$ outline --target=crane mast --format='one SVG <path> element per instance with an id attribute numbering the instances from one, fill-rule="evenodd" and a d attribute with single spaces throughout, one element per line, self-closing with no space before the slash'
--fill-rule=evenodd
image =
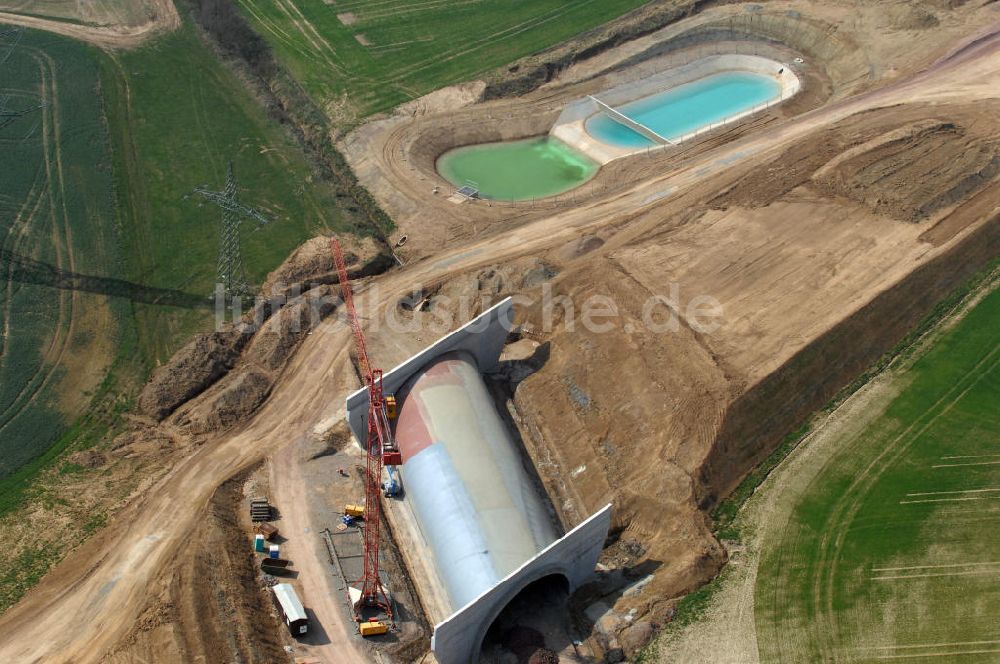
<path id="1" fill-rule="evenodd" d="M 401 463 L 400 453 L 395 443 L 389 421 L 389 408 L 394 416 L 395 402 L 393 398 L 384 394 L 381 369 L 373 367 L 368 356 L 364 334 L 357 316 L 346 266 L 340 244 L 336 238 L 331 238 L 331 250 L 339 277 L 341 292 L 355 344 L 359 369 L 368 391 L 369 398 L 367 424 L 365 488 L 365 504 L 363 537 L 364 551 L 364 570 L 361 585 L 361 598 L 353 607 L 356 620 L 361 621 L 361 610 L 365 608 L 380 609 L 385 612 L 389 620 L 393 620 L 391 606 L 379 575 L 379 556 L 381 511 L 380 494 L 383 465 L 397 465 Z"/>

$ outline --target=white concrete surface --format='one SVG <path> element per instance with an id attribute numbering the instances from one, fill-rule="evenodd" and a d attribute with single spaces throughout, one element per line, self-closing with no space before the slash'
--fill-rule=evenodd
<path id="1" fill-rule="evenodd" d="M 611 523 L 611 508 L 609 504 L 561 538 L 551 543 L 503 578 L 436 625 L 432 641 L 432 652 L 440 664 L 469 664 L 477 658 L 488 629 L 501 612 L 522 590 L 535 581 L 554 574 L 564 576 L 571 592 L 588 581 L 592 577 Z M 417 372 L 444 355 L 456 351 L 464 351 L 472 355 L 481 373 L 495 369 L 512 323 L 514 301 L 508 298 L 383 375 L 383 385 L 387 393 L 397 392 Z M 444 584 L 432 560 L 412 560 L 413 556 L 430 558 L 434 546 L 423 539 L 426 533 L 405 531 L 413 543 L 419 541 L 421 552 L 408 551 L 404 554 L 412 573 L 429 570 L 436 570 L 414 584 L 427 596 L 427 583 Z M 348 396 L 346 403 L 347 419 L 356 439 L 364 441 L 367 433 L 368 392 L 363 388 Z M 447 605 L 447 597 L 437 588 L 429 594 L 435 607 Z M 490 510 L 480 510 L 479 519 L 490 519 Z M 404 476 L 404 492 L 407 483 Z"/>
<path id="2" fill-rule="evenodd" d="M 477 660 L 487 630 L 505 607 L 523 590 L 533 582 L 554 574 L 563 576 L 568 582 L 570 593 L 591 579 L 610 526 L 612 506 L 608 504 L 506 577 L 499 583 L 435 626 L 432 642 L 432 651 L 440 664 L 468 664 Z"/>
<path id="3" fill-rule="evenodd" d="M 506 298 L 469 322 L 382 375 L 384 394 L 392 394 L 399 390 L 411 375 L 436 358 L 452 351 L 464 350 L 473 355 L 481 373 L 488 373 L 497 367 L 500 355 L 508 334 L 513 325 L 513 298 Z M 367 440 L 368 391 L 365 387 L 347 396 L 346 402 L 347 419 L 356 440 L 360 442 Z"/>

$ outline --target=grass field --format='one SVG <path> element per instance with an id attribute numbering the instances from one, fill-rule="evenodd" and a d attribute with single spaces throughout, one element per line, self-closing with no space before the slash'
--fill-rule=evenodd
<path id="1" fill-rule="evenodd" d="M 303 151 L 200 40 L 187 23 L 179 30 L 135 51 L 102 52 L 65 38 L 28 30 L 0 68 L 0 95 L 9 95 L 7 107 L 21 109 L 47 102 L 48 106 L 0 130 L 0 275 L 0 527 L 6 544 L 0 557 L 0 612 L 15 602 L 59 559 L 102 524 L 107 509 L 117 507 L 137 483 L 165 469 L 152 467 L 136 475 L 108 474 L 108 468 L 84 469 L 65 460 L 73 450 L 94 448 L 106 450 L 150 369 L 170 355 L 194 330 L 211 328 L 214 317 L 208 299 L 214 285 L 220 212 L 190 194 L 197 185 L 222 188 L 228 160 L 234 161 L 243 201 L 264 210 L 274 221 L 262 229 L 245 228 L 244 256 L 250 279 L 258 284 L 300 241 L 320 230 L 355 230 L 332 185 L 316 177 Z M 186 306 L 154 304 L 161 293 L 180 295 Z"/>
<path id="2" fill-rule="evenodd" d="M 644 0 L 464 0 L 457 2 L 436 0 L 235 0 L 260 34 L 270 43 L 278 58 L 332 116 L 342 115 L 347 121 L 387 109 L 445 85 L 460 82 L 556 44 L 644 4 Z"/>
<path id="3" fill-rule="evenodd" d="M 150 20 L 152 9 L 142 0 L 96 0 L 86 3 L 75 0 L 0 0 L 0 11 L 86 25 L 102 26 L 112 24 L 130 26 L 139 25 Z"/>
<path id="4" fill-rule="evenodd" d="M 303 153 L 291 137 L 272 121 L 232 72 L 224 67 L 185 22 L 181 29 L 140 49 L 118 53 L 104 61 L 102 81 L 108 104 L 119 180 L 118 199 L 126 261 L 123 269 L 130 280 L 149 286 L 208 296 L 214 288 L 221 211 L 191 193 L 196 185 L 222 190 L 228 161 L 233 160 L 242 201 L 264 211 L 273 221 L 268 226 L 245 225 L 243 251 L 250 281 L 257 284 L 305 238 L 317 232 L 346 229 L 350 225 L 331 185 L 315 177 Z M 151 364 L 164 361 L 193 330 L 211 322 L 209 310 L 175 310 L 147 304 L 135 304 L 142 347 Z"/>
<path id="5" fill-rule="evenodd" d="M 883 414 L 859 433 L 839 441 L 835 452 L 798 499 L 780 535 L 764 542 L 754 599 L 758 647 L 761 662 L 864 661 L 994 661 L 1000 658 L 1000 529 L 1000 291 L 993 290 L 953 328 L 945 332 L 906 374 L 909 381 Z"/>
<path id="6" fill-rule="evenodd" d="M 0 508 L 13 505 L 33 474 L 56 457 L 45 451 L 75 446 L 73 431 L 85 431 L 91 443 L 101 427 L 93 422 L 73 424 L 76 417 L 98 413 L 114 413 L 152 367 L 164 360 L 196 330 L 210 328 L 214 320 L 209 296 L 214 288 L 220 211 L 191 194 L 199 184 L 221 189 L 229 159 L 234 161 L 243 201 L 264 210 L 273 221 L 265 227 L 245 227 L 244 256 L 251 281 L 258 283 L 305 238 L 319 231 L 350 229 L 332 185 L 315 177 L 304 153 L 283 129 L 267 117 L 261 105 L 185 24 L 182 29 L 134 51 L 105 53 L 65 38 L 28 30 L 4 62 L 0 87 L 10 108 L 45 107 L 0 130 L 5 166 L 0 181 L 0 243 L 3 280 L 0 304 L 0 481 Z M 163 306 L 152 294 L 178 294 L 188 306 Z M 109 402 L 96 406 L 95 396 Z"/>
<path id="7" fill-rule="evenodd" d="M 0 94 L 7 95 L 10 109 L 27 109 L 47 104 L 0 129 L 0 148 L 4 163 L 0 180 L 0 247 L 3 251 L 0 308 L 3 330 L 0 340 L 0 480 L 51 446 L 87 401 L 86 393 L 100 383 L 113 355 L 112 347 L 120 332 L 114 305 L 102 296 L 51 287 L 43 283 L 47 274 L 62 272 L 100 273 L 118 261 L 114 224 L 111 163 L 98 89 L 99 73 L 92 49 L 70 40 L 27 31 L 14 49 L 0 47 L 0 53 L 9 54 L 3 64 Z"/>

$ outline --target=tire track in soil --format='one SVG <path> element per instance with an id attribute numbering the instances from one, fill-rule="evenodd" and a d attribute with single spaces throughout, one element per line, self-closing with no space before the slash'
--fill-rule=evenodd
<path id="1" fill-rule="evenodd" d="M 11 303 L 14 297 L 20 289 L 20 286 L 13 276 L 13 266 L 9 266 L 5 283 L 4 320 L 3 347 L 0 356 L 0 371 L 4 368 L 9 355 L 7 347 L 8 339 L 11 333 Z M 27 231 L 39 212 L 42 205 L 49 192 L 47 181 L 38 193 L 31 214 L 24 220 L 12 242 L 14 250 L 20 248 L 27 238 Z M 20 413 L 20 408 L 8 416 L 12 408 L 16 407 L 23 396 L 35 382 L 35 377 L 25 382 L 21 389 L 0 412 L 0 432 L 6 426 L 8 422 Z"/>
<path id="2" fill-rule="evenodd" d="M 499 40 L 507 39 L 521 33 L 562 17 L 567 13 L 584 5 L 591 4 L 595 0 L 585 0 L 577 5 L 567 5 L 561 8 L 557 8 L 541 16 L 530 19 L 488 36 L 469 43 L 467 47 L 460 43 L 456 45 L 461 51 L 446 50 L 429 61 L 418 62 L 413 65 L 395 70 L 391 76 L 380 80 L 384 83 L 394 83 L 426 68 L 461 57 Z"/>
<path id="3" fill-rule="evenodd" d="M 39 178 L 36 170 L 36 176 L 19 210 L 0 244 L 5 251 L 17 252 L 24 234 L 24 230 L 32 221 L 38 212 L 46 187 L 44 183 L 39 191 Z M 3 316 L 3 330 L 0 334 L 0 374 L 2 376 L 8 354 L 8 340 L 10 333 L 10 313 L 11 301 L 15 292 L 14 268 L 11 264 L 5 267 L 4 283 Z M 1 420 L 6 409 L 0 412 Z"/>
<path id="4" fill-rule="evenodd" d="M 8 228 L 0 245 L 5 250 L 17 252 L 26 233 L 26 228 L 30 226 L 38 212 L 43 198 L 48 190 L 46 181 L 39 190 L 40 167 L 36 172 L 35 177 L 11 224 Z M 5 271 L 4 288 L 3 314 L 4 318 L 2 336 L 0 340 L 0 374 L 1 376 L 8 356 L 8 341 L 10 333 L 10 303 L 15 292 L 12 266 L 7 266 Z M 9 406 L 0 412 L 1 421 Z M 28 95 L 30 91 L 25 90 L 23 94 Z M 24 215 L 30 206 L 30 213 Z"/>
<path id="5" fill-rule="evenodd" d="M 880 453 L 854 480 L 838 502 L 826 528 L 820 546 L 820 553 L 813 579 L 813 590 L 815 619 L 824 623 L 816 632 L 820 637 L 820 654 L 827 658 L 835 658 L 835 644 L 839 642 L 833 605 L 836 577 L 836 568 L 849 525 L 860 510 L 866 496 L 884 473 L 895 464 L 918 439 L 941 417 L 946 414 L 987 375 L 1000 364 L 1000 345 L 997 345 L 973 367 L 928 409 L 923 416 L 912 423 L 892 440 Z"/>
<path id="6" fill-rule="evenodd" d="M 0 616 L 0 630 L 9 637 L 0 642 L 0 661 L 97 661 L 118 641 L 148 597 L 150 584 L 172 572 L 170 565 L 183 551 L 183 543 L 211 491 L 228 477 L 281 447 L 292 435 L 307 434 L 330 408 L 330 400 L 346 391 L 342 378 L 348 367 L 334 365 L 331 355 L 350 344 L 349 332 L 333 321 L 325 322 L 303 344 L 283 370 L 270 397 L 249 422 L 202 445 L 113 520 L 101 533 L 55 567 L 24 601 Z M 687 189 L 705 180 L 692 172 L 674 173 L 636 183 L 627 192 L 525 225 L 515 233 L 475 240 L 410 265 L 379 280 L 381 296 L 361 313 L 373 319 L 395 303 L 393 296 L 411 286 L 557 245 L 591 228 L 604 227 L 641 208 L 648 193 L 668 185 Z M 921 97 L 898 92 L 865 95 L 799 118 L 779 130 L 733 145 L 731 153 L 751 147 L 758 156 L 846 115 L 892 101 L 905 103 Z M 962 87 L 971 75 L 955 77 L 949 72 L 926 83 L 931 90 L 960 99 L 969 93 Z M 736 158 L 716 167 L 720 170 L 741 160 Z"/>
<path id="7" fill-rule="evenodd" d="M 276 0 L 277 5 L 296 28 L 315 49 L 318 56 L 335 71 L 342 75 L 346 73 L 340 62 L 337 62 L 340 58 L 333 46 L 317 31 L 315 27 L 304 15 L 293 0 Z"/>
<path id="8" fill-rule="evenodd" d="M 52 222 L 53 246 L 56 252 L 55 263 L 57 269 L 76 271 L 76 261 L 72 246 L 72 238 L 66 201 L 65 179 L 62 161 L 60 103 L 56 73 L 56 63 L 49 55 L 38 49 L 31 49 L 40 68 L 42 101 L 47 103 L 42 135 L 50 217 Z M 25 396 L 25 390 L 31 389 L 27 397 L 0 427 L 1 433 L 23 412 L 40 401 L 40 397 L 53 383 L 67 353 L 78 319 L 79 294 L 73 291 L 58 290 L 59 312 L 49 347 L 43 353 L 44 362 L 41 382 L 31 381 L 12 403 L 11 409 Z M 57 220 L 62 217 L 62 233 L 60 236 Z M 53 187 L 53 166 L 57 186 Z"/>
<path id="9" fill-rule="evenodd" d="M 276 39 L 301 55 L 305 57 L 310 57 L 313 53 L 305 48 L 273 20 L 260 14 L 257 5 L 251 0 L 237 0 L 240 6 L 253 17 L 256 22 L 263 28 L 273 35 Z"/>
<path id="10" fill-rule="evenodd" d="M 39 392 L 43 390 L 56 368 L 52 363 L 45 362 L 39 372 L 27 382 L 0 415 L 0 432 L 36 401 Z M 49 144 L 54 110 L 51 105 L 44 110 L 42 118 L 42 148 L 45 176 L 45 183 L 39 196 L 37 211 L 47 200 L 49 209 L 49 220 L 54 223 L 55 217 Z M 41 101 L 48 102 L 51 97 L 50 81 L 52 77 L 53 62 L 41 50 L 26 48 L 39 66 Z M 60 295 L 59 315 L 47 349 L 42 351 L 43 360 L 49 357 L 59 340 L 63 317 L 62 296 Z M 22 227 L 18 237 L 15 241 L 15 246 L 20 246 L 27 238 L 31 223 L 37 220 L 37 215 L 33 214 Z M 9 289 L 13 294 L 13 284 L 8 282 Z"/>
<path id="11" fill-rule="evenodd" d="M 172 0 L 152 0 L 145 8 L 150 19 L 140 25 L 130 25 L 125 22 L 102 25 L 87 25 L 69 20 L 59 20 L 12 12 L 8 9 L 0 10 L 0 22 L 55 33 L 107 48 L 126 48 L 138 46 L 156 34 L 173 30 L 181 26 L 181 20 Z"/>

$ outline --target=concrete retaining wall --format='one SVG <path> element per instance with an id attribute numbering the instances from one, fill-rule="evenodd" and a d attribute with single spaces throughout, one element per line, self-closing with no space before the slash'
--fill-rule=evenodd
<path id="1" fill-rule="evenodd" d="M 558 540 L 554 541 L 491 587 L 481 593 L 435 627 L 432 647 L 439 664 L 467 664 L 477 659 L 487 630 L 500 613 L 522 590 L 535 581 L 554 574 L 564 576 L 571 592 L 591 579 L 612 520 L 610 503 Z M 454 332 L 446 336 L 385 374 L 382 382 L 386 393 L 396 393 L 417 372 L 438 358 L 456 351 L 476 363 L 479 372 L 489 372 L 495 368 L 512 323 L 513 301 L 507 298 Z M 347 397 L 347 420 L 358 442 L 366 440 L 367 429 L 368 391 L 363 388 Z M 431 549 L 456 545 L 467 533 L 456 533 L 448 528 L 462 527 L 461 519 L 445 519 L 444 529 L 424 534 L 441 540 L 431 543 Z M 491 503 L 491 509 L 478 511 L 476 518 L 482 520 L 494 519 L 494 523 L 479 523 L 472 526 L 503 526 L 496 513 L 496 505 Z M 405 474 L 410 462 L 404 449 L 404 487 L 407 482 Z M 434 447 L 443 447 L 444 443 L 436 440 Z M 420 490 L 414 485 L 406 494 Z M 403 409 L 407 407 L 404 395 Z M 462 594 L 451 592 L 452 597 Z"/>
<path id="2" fill-rule="evenodd" d="M 532 583 L 553 574 L 566 577 L 571 593 L 591 579 L 611 523 L 611 507 L 610 503 L 545 549 L 493 587 L 434 627 L 431 647 L 439 664 L 468 664 L 477 660 L 486 632 L 505 607 L 523 590 Z"/>
<path id="3" fill-rule="evenodd" d="M 437 357 L 453 351 L 466 351 L 474 357 L 480 372 L 488 373 L 497 367 L 500 354 L 509 332 L 513 325 L 513 298 L 506 298 L 457 330 L 444 337 L 383 375 L 383 389 L 386 394 L 393 394 L 400 389 L 410 376 Z M 367 388 L 363 388 L 348 396 L 346 400 L 347 419 L 355 438 L 362 444 L 367 439 L 368 393 Z"/>

